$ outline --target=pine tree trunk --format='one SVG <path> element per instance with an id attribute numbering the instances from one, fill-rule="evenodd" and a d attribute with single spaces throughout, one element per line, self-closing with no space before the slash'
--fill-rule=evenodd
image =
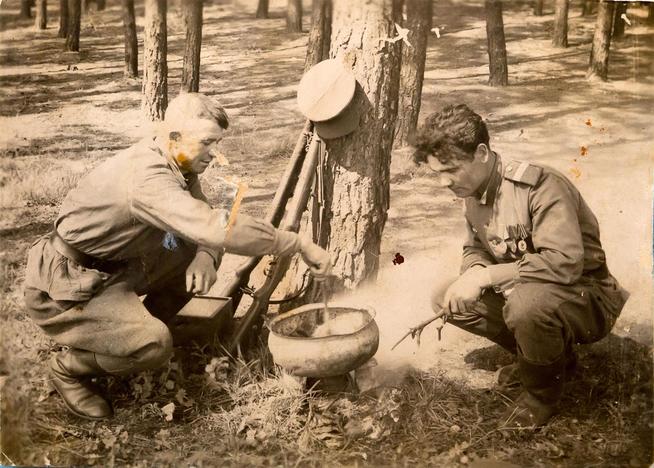
<path id="1" fill-rule="evenodd" d="M 184 12 L 184 18 L 186 30 L 186 36 L 181 83 L 181 92 L 199 92 L 200 66 L 200 58 L 202 39 L 203 5 L 203 0 L 185 0 L 183 4 Z"/>
<path id="2" fill-rule="evenodd" d="M 489 86 L 504 86 L 508 85 L 508 72 L 507 57 L 503 24 L 501 0 L 485 0 L 486 20 L 487 38 L 489 61 Z"/>
<path id="3" fill-rule="evenodd" d="M 47 0 L 38 0 L 36 5 L 35 28 L 43 30 L 47 28 Z"/>
<path id="4" fill-rule="evenodd" d="M 96 3 L 97 11 L 101 11 L 105 9 L 106 5 L 106 4 L 105 0 L 96 0 Z"/>
<path id="5" fill-rule="evenodd" d="M 626 15 L 628 7 L 628 2 L 621 2 L 616 5 L 615 9 L 613 25 L 612 39 L 616 40 L 624 38 L 625 30 L 625 21 L 622 17 L 623 14 Z"/>
<path id="6" fill-rule="evenodd" d="M 415 131 L 419 116 L 424 74 L 427 46 L 432 20 L 432 0 L 408 0 L 406 4 L 407 18 L 404 27 L 410 30 L 408 38 L 413 47 L 409 47 L 405 44 L 402 45 L 402 56 L 397 125 L 396 129 L 395 144 L 399 146 L 407 145 L 407 140 L 410 134 Z"/>
<path id="7" fill-rule="evenodd" d="M 68 24 L 65 48 L 66 51 L 79 51 L 81 20 L 81 0 L 68 0 Z"/>
<path id="8" fill-rule="evenodd" d="M 304 69 L 306 71 L 314 65 L 329 57 L 329 49 L 331 37 L 332 4 L 331 0 L 313 0 L 312 19 L 312 26 L 308 42 L 307 52 Z"/>
<path id="9" fill-rule="evenodd" d="M 136 30 L 134 4 L 134 0 L 122 0 L 125 41 L 125 67 L 124 72 L 125 76 L 134 78 L 138 77 L 138 46 Z"/>
<path id="10" fill-rule="evenodd" d="M 608 68 L 612 26 L 615 8 L 615 3 L 602 0 L 599 4 L 596 24 L 591 51 L 588 78 L 592 80 L 597 78 L 605 82 L 608 78 Z"/>
<path id="11" fill-rule="evenodd" d="M 143 101 L 142 106 L 145 114 L 151 121 L 163 120 L 167 104 L 167 45 L 166 0 L 145 0 L 145 9 L 144 46 Z"/>
<path id="12" fill-rule="evenodd" d="M 565 48 L 568 47 L 568 22 L 569 0 L 556 0 L 555 7 L 555 13 L 553 37 L 552 42 L 555 47 Z"/>
<path id="13" fill-rule="evenodd" d="M 22 18 L 27 19 L 32 17 L 31 10 L 31 0 L 21 0 L 20 5 L 20 12 L 19 17 Z"/>
<path id="14" fill-rule="evenodd" d="M 648 7 L 648 11 L 647 24 L 652 25 L 654 25 L 654 3 L 650 3 Z"/>
<path id="15" fill-rule="evenodd" d="M 543 16 L 543 12 L 544 0 L 534 0 L 534 5 L 533 14 L 536 16 Z"/>
<path id="16" fill-rule="evenodd" d="M 360 111 L 360 123 L 356 132 L 341 138 L 326 141 L 328 154 L 324 166 L 325 190 L 325 207 L 321 232 L 314 224 L 314 230 L 331 253 L 334 265 L 333 272 L 338 278 L 333 286 L 335 290 L 352 289 L 363 283 L 375 280 L 378 271 L 381 238 L 389 205 L 389 183 L 390 159 L 397 108 L 401 54 L 400 43 L 382 42 L 395 34 L 394 23 L 401 20 L 394 16 L 393 0 L 375 0 L 364 2 L 345 0 L 334 0 L 330 55 L 343 62 L 345 66 L 352 69 L 358 83 L 352 106 Z"/>
<path id="17" fill-rule="evenodd" d="M 59 5 L 60 9 L 59 16 L 59 24 L 58 37 L 63 38 L 67 37 L 68 27 L 69 12 L 68 11 L 68 0 L 59 0 Z"/>
<path id="18" fill-rule="evenodd" d="M 267 19 L 269 15 L 268 10 L 269 12 L 269 0 L 259 0 L 258 3 L 256 14 L 256 18 L 263 19 Z"/>
<path id="19" fill-rule="evenodd" d="M 590 4 L 591 4 L 593 0 L 582 0 L 582 5 L 581 16 L 586 16 L 590 14 L 591 10 Z"/>
<path id="20" fill-rule="evenodd" d="M 289 32 L 302 32 L 302 0 L 288 0 L 287 6 L 286 23 L 286 30 Z"/>

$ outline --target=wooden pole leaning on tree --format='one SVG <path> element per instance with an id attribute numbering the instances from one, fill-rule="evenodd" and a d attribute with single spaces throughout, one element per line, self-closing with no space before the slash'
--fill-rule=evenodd
<path id="1" fill-rule="evenodd" d="M 145 0 L 145 10 L 143 84 L 142 90 L 143 94 L 142 108 L 147 117 L 152 121 L 163 120 L 168 101 L 167 96 L 167 32 L 166 13 L 167 9 L 166 0 Z"/>
<path id="2" fill-rule="evenodd" d="M 489 61 L 489 86 L 504 86 L 508 85 L 508 70 L 506 49 L 502 13 L 502 5 L 501 0 L 485 0 L 487 38 Z"/>
<path id="3" fill-rule="evenodd" d="M 613 17 L 614 17 L 615 3 L 603 0 L 598 4 L 598 11 L 590 58 L 589 68 L 587 78 L 591 80 L 598 80 L 606 81 L 608 78 L 608 72 L 609 56 Z"/>

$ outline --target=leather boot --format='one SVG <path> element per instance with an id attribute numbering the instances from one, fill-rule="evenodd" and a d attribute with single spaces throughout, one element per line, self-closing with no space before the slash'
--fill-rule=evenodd
<path id="1" fill-rule="evenodd" d="M 70 349 L 54 355 L 51 361 L 51 370 L 52 383 L 56 391 L 60 394 L 69 410 L 76 415 L 85 419 L 98 420 L 111 417 L 113 412 L 108 402 L 91 388 L 90 381 L 92 376 L 105 374 L 104 370 L 98 366 L 93 352 L 76 349 Z"/>
<path id="2" fill-rule="evenodd" d="M 518 358 L 519 374 L 524 390 L 511 406 L 507 408 L 500 421 L 499 427 L 504 429 L 536 428 L 545 425 L 556 412 L 563 390 L 566 371 L 566 364 L 569 358 L 566 354 L 562 354 L 559 358 L 549 365 L 540 365 L 531 362 L 519 354 Z"/>
<path id="3" fill-rule="evenodd" d="M 497 372 L 497 387 L 501 390 L 515 388 L 521 385 L 520 372 L 520 366 L 517 360 L 516 362 L 501 367 Z M 574 351 L 570 351 L 566 355 L 565 375 L 567 379 L 574 374 L 577 367 L 577 356 Z"/>

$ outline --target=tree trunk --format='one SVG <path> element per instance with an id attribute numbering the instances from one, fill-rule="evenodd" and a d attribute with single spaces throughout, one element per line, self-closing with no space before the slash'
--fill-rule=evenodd
<path id="1" fill-rule="evenodd" d="M 582 0 L 582 5 L 581 16 L 585 16 L 590 15 L 591 11 L 591 4 L 593 0 Z"/>
<path id="2" fill-rule="evenodd" d="M 628 2 L 621 2 L 616 5 L 615 10 L 614 16 L 612 38 L 613 40 L 622 39 L 625 33 L 625 21 L 622 17 L 623 14 L 626 15 L 628 7 Z"/>
<path id="3" fill-rule="evenodd" d="M 67 37 L 68 27 L 69 12 L 68 11 L 68 0 L 59 0 L 59 5 L 60 9 L 59 16 L 59 24 L 58 37 L 63 38 Z"/>
<path id="4" fill-rule="evenodd" d="M 31 12 L 31 0 L 21 0 L 20 7 L 20 18 L 30 18 L 32 17 Z"/>
<path id="5" fill-rule="evenodd" d="M 306 71 L 314 65 L 329 57 L 329 51 L 331 36 L 332 4 L 331 0 L 313 0 L 314 3 L 312 11 L 312 26 L 308 42 L 307 52 L 304 69 Z"/>
<path id="6" fill-rule="evenodd" d="M 287 6 L 286 23 L 286 30 L 289 32 L 302 32 L 302 0 L 288 0 Z"/>
<path id="7" fill-rule="evenodd" d="M 256 14 L 256 18 L 263 19 L 267 19 L 269 15 L 268 13 L 269 7 L 269 0 L 259 0 L 258 3 Z"/>
<path id="8" fill-rule="evenodd" d="M 568 47 L 568 22 L 569 0 L 556 0 L 555 7 L 555 13 L 553 37 L 552 42 L 555 47 L 565 48 Z"/>
<path id="9" fill-rule="evenodd" d="M 409 0 L 406 5 L 407 9 L 407 19 L 404 27 L 410 30 L 408 38 L 413 47 L 409 47 L 404 43 L 402 47 L 402 56 L 397 124 L 395 140 L 396 145 L 402 146 L 406 145 L 409 135 L 415 131 L 419 116 L 427 47 L 432 21 L 432 0 Z"/>
<path id="10" fill-rule="evenodd" d="M 43 30 L 47 28 L 47 0 L 38 0 L 36 5 L 35 28 Z"/>
<path id="11" fill-rule="evenodd" d="M 650 3 L 648 6 L 648 11 L 647 24 L 652 25 L 654 25 L 654 3 Z"/>
<path id="12" fill-rule="evenodd" d="M 163 120 L 167 104 L 167 47 L 166 0 L 145 0 L 145 7 L 143 85 L 143 100 L 142 107 L 146 116 L 152 121 Z"/>
<path id="13" fill-rule="evenodd" d="M 612 23 L 614 15 L 615 3 L 602 0 L 599 4 L 596 24 L 591 51 L 588 75 L 588 79 L 599 79 L 606 81 L 608 77 L 608 68 Z"/>
<path id="14" fill-rule="evenodd" d="M 330 55 L 343 62 L 345 67 L 352 69 L 358 83 L 352 105 L 361 115 L 358 130 L 347 136 L 327 141 L 328 156 L 323 167 L 325 184 L 324 189 L 325 205 L 321 230 L 314 221 L 314 232 L 331 253 L 334 264 L 333 271 L 337 278 L 333 286 L 336 290 L 351 289 L 376 278 L 379 266 L 380 243 L 389 205 L 389 183 L 390 159 L 397 108 L 401 51 L 399 42 L 391 43 L 383 40 L 395 35 L 394 23 L 401 20 L 394 15 L 393 0 L 375 0 L 364 2 L 345 0 L 333 0 L 333 16 Z"/>
<path id="15" fill-rule="evenodd" d="M 543 12 L 544 0 L 534 0 L 534 5 L 533 14 L 536 16 L 543 16 Z"/>
<path id="16" fill-rule="evenodd" d="M 122 0 L 125 41 L 125 67 L 124 72 L 125 76 L 134 78 L 138 77 L 138 46 L 136 30 L 134 4 L 134 0 Z"/>
<path id="17" fill-rule="evenodd" d="M 504 86 L 508 85 L 508 70 L 505 40 L 503 25 L 502 10 L 501 0 L 485 0 L 486 20 L 487 38 L 489 61 L 489 86 Z"/>
<path id="18" fill-rule="evenodd" d="M 183 3 L 186 32 L 186 37 L 181 84 L 181 91 L 190 92 L 199 92 L 199 86 L 200 60 L 202 37 L 203 0 L 185 0 Z"/>
<path id="19" fill-rule="evenodd" d="M 68 0 L 68 21 L 67 34 L 65 46 L 65 51 L 79 51 L 81 14 L 81 0 Z"/>
<path id="20" fill-rule="evenodd" d="M 96 0 L 96 3 L 97 11 L 101 11 L 105 9 L 106 5 L 106 4 L 105 0 Z"/>

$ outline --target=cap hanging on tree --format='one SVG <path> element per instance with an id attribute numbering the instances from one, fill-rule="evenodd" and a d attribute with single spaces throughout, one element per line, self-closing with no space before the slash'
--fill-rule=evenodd
<path id="1" fill-rule="evenodd" d="M 324 139 L 331 139 L 344 136 L 355 130 L 358 126 L 360 116 L 353 104 L 356 87 L 356 81 L 353 74 L 337 59 L 330 59 L 321 62 L 312 67 L 302 78 L 299 85 L 297 98 L 300 110 L 309 120 L 313 121 L 317 134 Z"/>

